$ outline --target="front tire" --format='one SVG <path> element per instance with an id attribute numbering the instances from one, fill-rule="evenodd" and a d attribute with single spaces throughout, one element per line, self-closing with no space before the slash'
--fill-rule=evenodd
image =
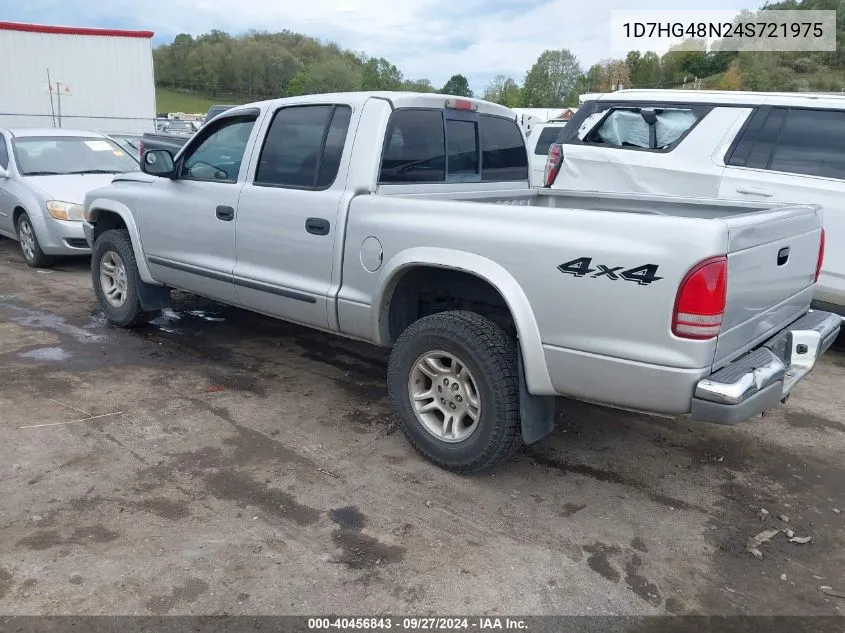
<path id="1" fill-rule="evenodd" d="M 400 335 L 391 353 L 388 369 L 388 394 L 400 418 L 400 427 L 407 440 L 422 456 L 442 468 L 463 474 L 487 472 L 514 454 L 522 444 L 519 410 L 519 385 L 516 341 L 492 321 L 478 314 L 464 311 L 448 311 L 425 317 L 415 322 Z"/>
<path id="2" fill-rule="evenodd" d="M 22 254 L 25 262 L 31 267 L 36 268 L 48 268 L 54 265 L 56 259 L 52 256 L 46 255 L 41 248 L 32 223 L 28 215 L 24 212 L 19 217 L 17 223 L 17 232 Z"/>
<path id="3" fill-rule="evenodd" d="M 96 238 L 92 254 L 91 266 L 93 286 L 101 308 L 109 322 L 121 327 L 129 327 L 149 322 L 157 313 L 143 310 L 138 292 L 138 281 L 137 264 L 129 235 L 126 230 L 114 229 L 105 231 Z"/>

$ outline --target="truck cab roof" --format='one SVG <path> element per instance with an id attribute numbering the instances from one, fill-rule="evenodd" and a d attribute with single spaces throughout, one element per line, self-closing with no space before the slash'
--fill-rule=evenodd
<path id="1" fill-rule="evenodd" d="M 458 100 L 471 103 L 471 110 L 484 114 L 514 118 L 514 112 L 506 107 L 482 100 L 445 94 L 389 91 L 371 91 L 367 92 L 354 92 L 332 93 L 291 97 L 268 100 L 232 107 L 227 113 L 233 113 L 252 109 L 256 107 L 267 108 L 273 108 L 286 105 L 311 104 L 322 102 L 331 103 L 343 102 L 353 106 L 361 106 L 370 99 L 374 98 L 386 100 L 395 108 L 442 108 L 447 107 L 447 101 Z"/>

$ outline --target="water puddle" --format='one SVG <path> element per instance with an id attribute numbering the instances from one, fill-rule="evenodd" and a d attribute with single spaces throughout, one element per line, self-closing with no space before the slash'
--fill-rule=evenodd
<path id="1" fill-rule="evenodd" d="M 41 361 L 63 361 L 71 358 L 72 354 L 60 347 L 46 347 L 42 348 L 39 348 L 17 354 L 19 357 Z"/>
<path id="2" fill-rule="evenodd" d="M 80 342 L 86 343 L 99 342 L 103 340 L 104 336 L 89 330 L 98 325 L 93 322 L 85 327 L 81 327 L 70 324 L 62 317 L 46 312 L 34 309 L 29 309 L 14 305 L 14 303 L 4 302 L 3 306 L 17 312 L 19 316 L 12 316 L 11 321 L 19 325 L 36 328 L 47 329 L 69 336 Z"/>

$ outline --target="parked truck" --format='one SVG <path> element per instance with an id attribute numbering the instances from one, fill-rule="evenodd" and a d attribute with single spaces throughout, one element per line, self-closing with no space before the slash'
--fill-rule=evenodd
<path id="1" fill-rule="evenodd" d="M 144 133 L 140 141 L 140 153 L 139 158 L 146 150 L 160 149 L 164 149 L 169 151 L 174 154 L 178 153 L 193 133 L 187 134 L 177 134 L 168 129 L 163 133 Z M 208 122 L 219 114 L 235 106 L 227 105 L 211 105 L 203 122 Z"/>
<path id="2" fill-rule="evenodd" d="M 93 250 L 91 279 L 102 310 L 112 323 L 127 327 L 146 322 L 169 304 L 172 287 L 321 330 L 391 348 L 386 387 L 405 436 L 418 452 L 441 467 L 464 473 L 487 470 L 553 430 L 557 394 L 638 410 L 733 425 L 780 404 L 840 332 L 840 317 L 808 309 L 822 259 L 822 216 L 818 207 L 635 195 L 599 195 L 531 188 L 525 138 L 507 108 L 478 100 L 414 93 L 341 93 L 289 98 L 233 107 L 205 126 L 175 156 L 165 150 L 146 151 L 140 172 L 118 175 L 111 185 L 89 192 L 84 202 L 85 234 Z"/>

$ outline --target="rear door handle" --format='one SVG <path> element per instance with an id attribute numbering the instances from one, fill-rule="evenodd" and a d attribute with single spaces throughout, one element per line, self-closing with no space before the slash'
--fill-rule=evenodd
<path id="1" fill-rule="evenodd" d="M 216 207 L 216 217 L 221 220 L 226 221 L 230 221 L 234 219 L 235 212 L 233 207 L 225 206 L 221 205 Z"/>
<path id="2" fill-rule="evenodd" d="M 737 193 L 751 195 L 756 195 L 764 197 L 771 197 L 774 195 L 772 191 L 764 189 L 753 187 L 737 187 L 736 189 Z"/>
<path id="3" fill-rule="evenodd" d="M 316 235 L 328 235 L 330 228 L 330 224 L 328 220 L 321 218 L 311 217 L 306 220 L 305 227 L 307 232 Z"/>

